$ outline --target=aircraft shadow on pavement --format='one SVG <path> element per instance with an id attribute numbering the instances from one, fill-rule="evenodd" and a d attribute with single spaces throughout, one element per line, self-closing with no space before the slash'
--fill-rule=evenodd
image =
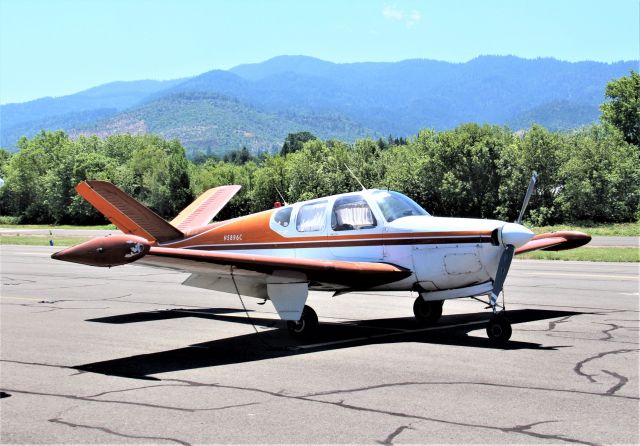
<path id="1" fill-rule="evenodd" d="M 516 349 L 553 350 L 566 346 L 545 346 L 535 343 L 517 341 L 517 331 L 508 343 L 501 345 L 493 344 L 484 334 L 485 324 L 490 315 L 486 312 L 443 316 L 438 324 L 426 330 L 412 318 L 398 318 L 367 320 L 336 323 L 322 323 L 317 337 L 309 341 L 297 341 L 290 338 L 283 322 L 269 318 L 229 316 L 244 310 L 220 308 L 194 310 L 182 309 L 136 313 L 93 319 L 87 321 L 119 324 L 134 323 L 186 317 L 195 317 L 267 327 L 279 327 L 274 329 L 200 343 L 176 349 L 109 360 L 74 366 L 76 370 L 132 378 L 157 380 L 152 375 L 161 373 L 247 362 L 367 345 L 408 342 L 511 350 Z M 534 309 L 508 311 L 508 318 L 513 324 L 566 317 L 585 313 L 565 311 Z M 482 336 L 469 336 L 470 331 L 483 329 Z"/>

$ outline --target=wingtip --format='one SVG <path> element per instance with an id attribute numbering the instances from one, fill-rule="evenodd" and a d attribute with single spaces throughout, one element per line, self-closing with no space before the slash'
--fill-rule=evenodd
<path id="1" fill-rule="evenodd" d="M 543 250 L 556 251 L 565 250 L 578 248 L 583 246 L 587 244 L 592 240 L 592 236 L 588 234 L 582 232 L 576 231 L 559 231 L 551 233 L 541 234 L 542 235 L 546 235 L 548 237 L 562 237 L 567 241 L 559 245 Z"/>

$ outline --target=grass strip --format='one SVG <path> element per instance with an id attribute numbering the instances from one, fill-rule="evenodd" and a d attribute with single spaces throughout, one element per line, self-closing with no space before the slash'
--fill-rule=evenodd
<path id="1" fill-rule="evenodd" d="M 586 222 L 582 223 L 535 227 L 531 227 L 527 225 L 533 232 L 537 234 L 556 231 L 580 231 L 595 236 L 640 236 L 640 222 L 603 224 L 596 224 Z"/>
<path id="2" fill-rule="evenodd" d="M 90 237 L 55 237 L 51 238 L 46 236 L 0 236 L 0 245 L 15 245 L 38 246 L 50 246 L 50 240 L 53 240 L 54 246 L 58 246 L 62 247 L 75 245 L 91 239 Z"/>
<path id="3" fill-rule="evenodd" d="M 24 224 L 2 224 L 0 221 L 0 227 L 8 229 L 44 229 L 55 230 L 60 229 L 83 230 L 117 230 L 116 226 L 111 224 L 107 225 L 93 225 L 89 226 L 75 225 L 64 225 L 56 226 L 52 225 Z"/>
<path id="4" fill-rule="evenodd" d="M 640 262 L 640 250 L 636 247 L 584 247 L 575 249 L 563 251 L 535 251 L 519 255 L 515 258 L 520 259 L 547 260 L 580 261 L 605 262 Z"/>

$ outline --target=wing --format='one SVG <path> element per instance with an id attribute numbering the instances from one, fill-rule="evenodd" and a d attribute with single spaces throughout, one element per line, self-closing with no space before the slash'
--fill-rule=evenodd
<path id="1" fill-rule="evenodd" d="M 582 232 L 572 231 L 559 231 L 557 232 L 545 233 L 534 236 L 532 240 L 515 250 L 516 255 L 536 250 L 555 251 L 566 250 L 576 248 L 585 245 L 590 242 L 591 236 Z"/>
<path id="2" fill-rule="evenodd" d="M 151 247 L 150 252 L 139 262 L 148 265 L 174 268 L 182 271 L 200 273 L 210 270 L 215 270 L 214 265 L 230 266 L 238 269 L 271 275 L 277 272 L 285 271 L 305 274 L 307 281 L 338 285 L 356 289 L 370 288 L 376 286 L 397 281 L 410 276 L 412 271 L 392 264 L 373 262 L 358 262 L 306 259 L 223 252 L 219 251 L 204 251 L 188 249 Z"/>

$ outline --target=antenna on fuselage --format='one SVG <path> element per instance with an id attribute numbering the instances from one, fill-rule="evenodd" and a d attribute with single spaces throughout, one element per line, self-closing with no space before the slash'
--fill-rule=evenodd
<path id="1" fill-rule="evenodd" d="M 283 195 L 282 195 L 277 187 L 277 186 L 274 185 L 274 187 L 276 190 L 278 194 L 282 200 L 285 206 L 289 205 L 288 204 Z"/>
<path id="2" fill-rule="evenodd" d="M 348 171 L 351 175 L 357 182 L 362 188 L 363 191 L 367 191 L 365 187 L 352 171 L 345 162 L 344 165 Z"/>

